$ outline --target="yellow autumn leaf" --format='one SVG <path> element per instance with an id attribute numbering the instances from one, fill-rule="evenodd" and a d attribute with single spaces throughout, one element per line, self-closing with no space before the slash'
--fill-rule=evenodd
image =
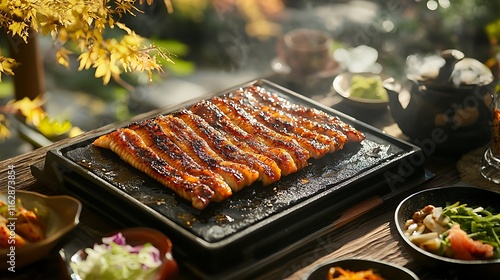
<path id="1" fill-rule="evenodd" d="M 69 37 L 68 38 L 68 33 L 66 29 L 65 28 L 61 28 L 58 33 L 58 40 L 62 42 L 66 42 L 67 41 Z"/>
<path id="2" fill-rule="evenodd" d="M 77 57 L 77 61 L 79 61 L 79 66 L 78 70 L 80 71 L 84 69 L 84 68 L 87 69 L 90 67 L 90 61 L 89 56 L 90 54 L 86 52 L 81 54 L 80 54 L 78 58 Z"/>
<path id="3" fill-rule="evenodd" d="M 121 73 L 120 69 L 114 62 L 110 64 L 110 71 L 113 75 L 117 75 L 121 74 Z"/>
<path id="4" fill-rule="evenodd" d="M 64 48 L 62 48 L 58 50 L 56 54 L 56 58 L 58 63 L 66 67 L 67 68 L 69 68 L 69 54 L 73 53 L 72 52 Z"/>
<path id="5" fill-rule="evenodd" d="M 106 85 L 108 84 L 111 78 L 111 73 L 112 75 L 111 71 L 108 71 L 104 77 L 103 78 L 103 84 Z"/>
<path id="6" fill-rule="evenodd" d="M 15 101 L 14 100 L 7 103 L 7 106 L 11 108 L 15 111 L 19 111 L 26 119 L 25 122 L 28 124 L 32 124 L 36 126 L 46 115 L 46 114 L 42 107 L 43 101 L 42 99 L 38 97 L 31 101 L 28 97 L 24 97 L 23 99 Z"/>
<path id="7" fill-rule="evenodd" d="M 37 126 L 40 122 L 46 115 L 45 111 L 41 108 L 36 108 L 32 110 L 26 112 L 22 115 L 25 117 L 25 121 L 27 124 L 31 124 L 35 126 Z"/>
<path id="8" fill-rule="evenodd" d="M 27 115 L 32 111 L 41 107 L 44 103 L 40 97 L 38 97 L 32 100 L 27 97 L 22 98 L 24 99 L 9 102 L 7 105 L 16 110 L 20 111 L 22 115 Z"/>
<path id="9" fill-rule="evenodd" d="M 68 137 L 74 137 L 79 135 L 83 133 L 84 131 L 82 130 L 78 127 L 72 127 L 69 132 L 68 135 Z"/>
<path id="10" fill-rule="evenodd" d="M 133 33 L 132 32 L 132 30 L 126 26 L 126 25 L 119 22 L 114 23 L 121 29 L 125 31 L 129 34 Z"/>
<path id="11" fill-rule="evenodd" d="M 108 65 L 104 63 L 102 63 L 98 65 L 95 72 L 95 77 L 98 78 L 102 77 L 107 74 L 106 73 L 110 71 Z"/>
<path id="12" fill-rule="evenodd" d="M 14 35 L 18 35 L 22 37 L 23 37 L 23 33 L 24 33 L 27 26 L 24 22 L 17 22 L 15 21 L 11 23 L 8 28 L 12 33 Z"/>
<path id="13" fill-rule="evenodd" d="M 141 44 L 144 40 L 143 38 L 139 36 L 134 33 L 133 33 L 129 35 L 125 35 L 123 38 L 123 42 L 128 45 L 132 46 L 136 46 Z"/>
<path id="14" fill-rule="evenodd" d="M 14 9 L 10 12 L 14 15 L 20 18 L 24 17 L 23 16 L 22 10 L 21 10 L 18 8 Z M 18 4 L 17 2 L 16 4 L 18 7 L 20 3 Z"/>
<path id="15" fill-rule="evenodd" d="M 111 56 L 118 57 L 128 57 L 129 52 L 130 54 L 129 48 L 121 44 L 120 44 L 113 46 L 113 52 L 112 50 Z"/>
<path id="16" fill-rule="evenodd" d="M 9 121 L 5 116 L 0 114 L 0 141 L 2 141 L 10 137 L 11 135 L 9 128 Z"/>
<path id="17" fill-rule="evenodd" d="M 19 65 L 14 59 L 10 58 L 5 58 L 2 60 L 0 56 L 1 65 L 1 69 L 0 72 L 2 72 L 8 75 L 14 76 L 12 75 L 14 75 L 13 68 L 14 68 Z"/>
<path id="18" fill-rule="evenodd" d="M 9 7 L 7 6 L 11 3 L 9 2 L 11 1 L 4 0 L 0 1 L 0 10 L 3 11 L 9 11 Z"/>
<path id="19" fill-rule="evenodd" d="M 0 123 L 0 141 L 4 141 L 6 139 L 11 137 L 11 133 L 8 127 L 8 125 L 1 122 Z M 0 116 L 2 116 L 1 114 Z"/>
<path id="20" fill-rule="evenodd" d="M 99 54 L 98 51 L 91 51 L 93 52 L 89 52 L 89 58 L 91 61 L 95 61 L 99 58 Z"/>
<path id="21" fill-rule="evenodd" d="M 67 120 L 60 122 L 56 120 L 52 119 L 48 117 L 44 117 L 36 127 L 43 135 L 49 138 L 62 135 L 70 131 L 70 130 L 72 126 L 71 122 L 67 121 Z"/>

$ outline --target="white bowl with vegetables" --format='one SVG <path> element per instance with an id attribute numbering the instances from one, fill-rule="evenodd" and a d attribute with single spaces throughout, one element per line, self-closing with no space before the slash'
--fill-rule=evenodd
<path id="1" fill-rule="evenodd" d="M 71 257 L 69 264 L 70 268 L 71 278 L 84 280 L 91 279 L 111 280 L 130 279 L 155 280 L 164 279 L 170 279 L 176 275 L 178 270 L 177 264 L 172 255 L 172 244 L 169 238 L 161 232 L 155 229 L 142 227 L 136 227 L 119 230 L 108 234 L 94 244 L 80 250 Z"/>
<path id="2" fill-rule="evenodd" d="M 44 258 L 59 245 L 62 238 L 74 228 L 79 222 L 79 218 L 82 206 L 80 202 L 76 199 L 67 195 L 47 196 L 35 192 L 20 190 L 8 192 L 0 192 L 0 269 L 7 269 L 14 271 Z"/>
<path id="3" fill-rule="evenodd" d="M 453 186 L 441 187 L 418 192 L 404 199 L 398 206 L 395 213 L 395 225 L 405 244 L 414 258 L 422 264 L 445 277 L 460 277 L 460 279 L 494 279 L 500 275 L 500 193 L 487 190 L 465 184 L 461 183 Z"/>

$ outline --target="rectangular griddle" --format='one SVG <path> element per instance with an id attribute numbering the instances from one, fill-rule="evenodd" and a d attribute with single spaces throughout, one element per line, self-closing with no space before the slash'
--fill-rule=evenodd
<path id="1" fill-rule="evenodd" d="M 176 258 L 203 276 L 226 275 L 242 272 L 248 273 L 259 268 L 255 265 L 271 257 L 275 258 L 282 257 L 283 253 L 325 229 L 339 212 L 373 195 L 388 197 L 412 186 L 426 176 L 421 164 L 414 164 L 422 161 L 424 156 L 418 147 L 390 136 L 377 129 L 289 90 L 265 80 L 257 80 L 217 93 L 202 97 L 207 100 L 214 96 L 221 96 L 238 88 L 256 84 L 295 103 L 319 109 L 337 117 L 366 134 L 366 139 L 361 143 L 349 143 L 340 151 L 328 155 L 318 160 L 310 160 L 309 166 L 266 187 L 256 183 L 234 194 L 224 202 L 210 204 L 203 212 L 192 208 L 189 203 L 178 197 L 171 191 L 123 161 L 115 153 L 90 145 L 95 139 L 111 130 L 96 134 L 49 151 L 44 164 L 36 168 L 34 176 L 49 183 L 56 191 L 73 195 L 123 226 L 150 226 L 163 231 L 172 239 Z M 167 114 L 181 108 L 187 108 L 201 99 L 197 99 L 144 116 L 149 119 L 160 113 Z"/>

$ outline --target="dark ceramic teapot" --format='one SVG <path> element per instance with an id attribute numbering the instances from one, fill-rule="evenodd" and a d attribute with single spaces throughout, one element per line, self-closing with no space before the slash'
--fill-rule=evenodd
<path id="1" fill-rule="evenodd" d="M 394 84 L 386 83 L 386 88 L 389 94 L 389 103 L 391 115 L 405 135 L 424 150 L 426 154 L 436 153 L 458 154 L 487 143 L 491 138 L 491 131 L 490 124 L 492 119 L 491 98 L 493 91 L 493 75 L 489 68 L 477 60 L 465 57 L 463 53 L 457 50 L 445 50 L 438 56 L 428 56 L 424 57 L 410 56 L 407 61 L 408 67 L 408 84 L 400 89 L 394 88 Z"/>

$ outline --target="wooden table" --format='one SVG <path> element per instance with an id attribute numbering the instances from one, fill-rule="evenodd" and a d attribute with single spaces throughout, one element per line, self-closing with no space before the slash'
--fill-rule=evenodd
<path id="1" fill-rule="evenodd" d="M 366 258 L 380 260 L 407 267 L 413 271 L 422 279 L 442 279 L 441 276 L 420 266 L 412 260 L 408 251 L 403 247 L 394 225 L 393 220 L 394 210 L 401 199 L 393 199 L 385 202 L 367 213 L 353 209 L 345 214 L 344 220 L 349 222 L 342 225 L 336 230 L 302 248 L 289 256 L 265 269 L 258 275 L 251 277 L 259 279 L 300 279 L 302 275 L 316 265 L 338 258 Z M 0 190 L 5 190 L 7 186 L 7 171 L 11 165 L 15 173 L 16 189 L 21 190 L 30 190 L 53 196 L 54 192 L 35 179 L 30 172 L 30 166 L 44 161 L 45 153 L 50 149 L 72 141 L 78 141 L 78 137 L 74 139 L 66 139 L 49 146 L 0 162 Z M 336 96 L 330 93 L 318 94 L 313 93 L 310 97 L 326 105 L 331 106 L 383 130 L 392 135 L 399 137 L 404 137 L 394 123 L 387 110 L 382 110 L 376 113 L 368 112 L 347 106 Z M 456 167 L 462 157 L 442 157 L 430 154 L 425 160 L 425 168 L 434 174 L 434 178 L 416 187 L 411 191 L 416 191 L 433 187 L 453 184 L 462 180 L 460 173 Z M 64 269 L 64 264 L 55 252 L 45 260 L 35 264 L 26 269 L 19 271 L 14 275 L 10 274 L 0 273 L 0 278 L 9 276 L 9 279 L 61 279 L 61 273 Z M 103 219 L 99 214 L 84 205 L 80 220 L 80 225 L 103 233 L 116 229 L 116 226 Z M 484 180 L 473 182 L 477 185 L 492 189 L 500 189 Z M 182 269 L 180 279 L 187 279 L 191 277 Z M 92 132 L 104 131 L 117 123 Z M 475 156 L 468 160 L 477 161 Z M 366 203 L 378 203 L 375 201 L 367 201 Z M 70 239 L 66 242 L 74 242 Z"/>

